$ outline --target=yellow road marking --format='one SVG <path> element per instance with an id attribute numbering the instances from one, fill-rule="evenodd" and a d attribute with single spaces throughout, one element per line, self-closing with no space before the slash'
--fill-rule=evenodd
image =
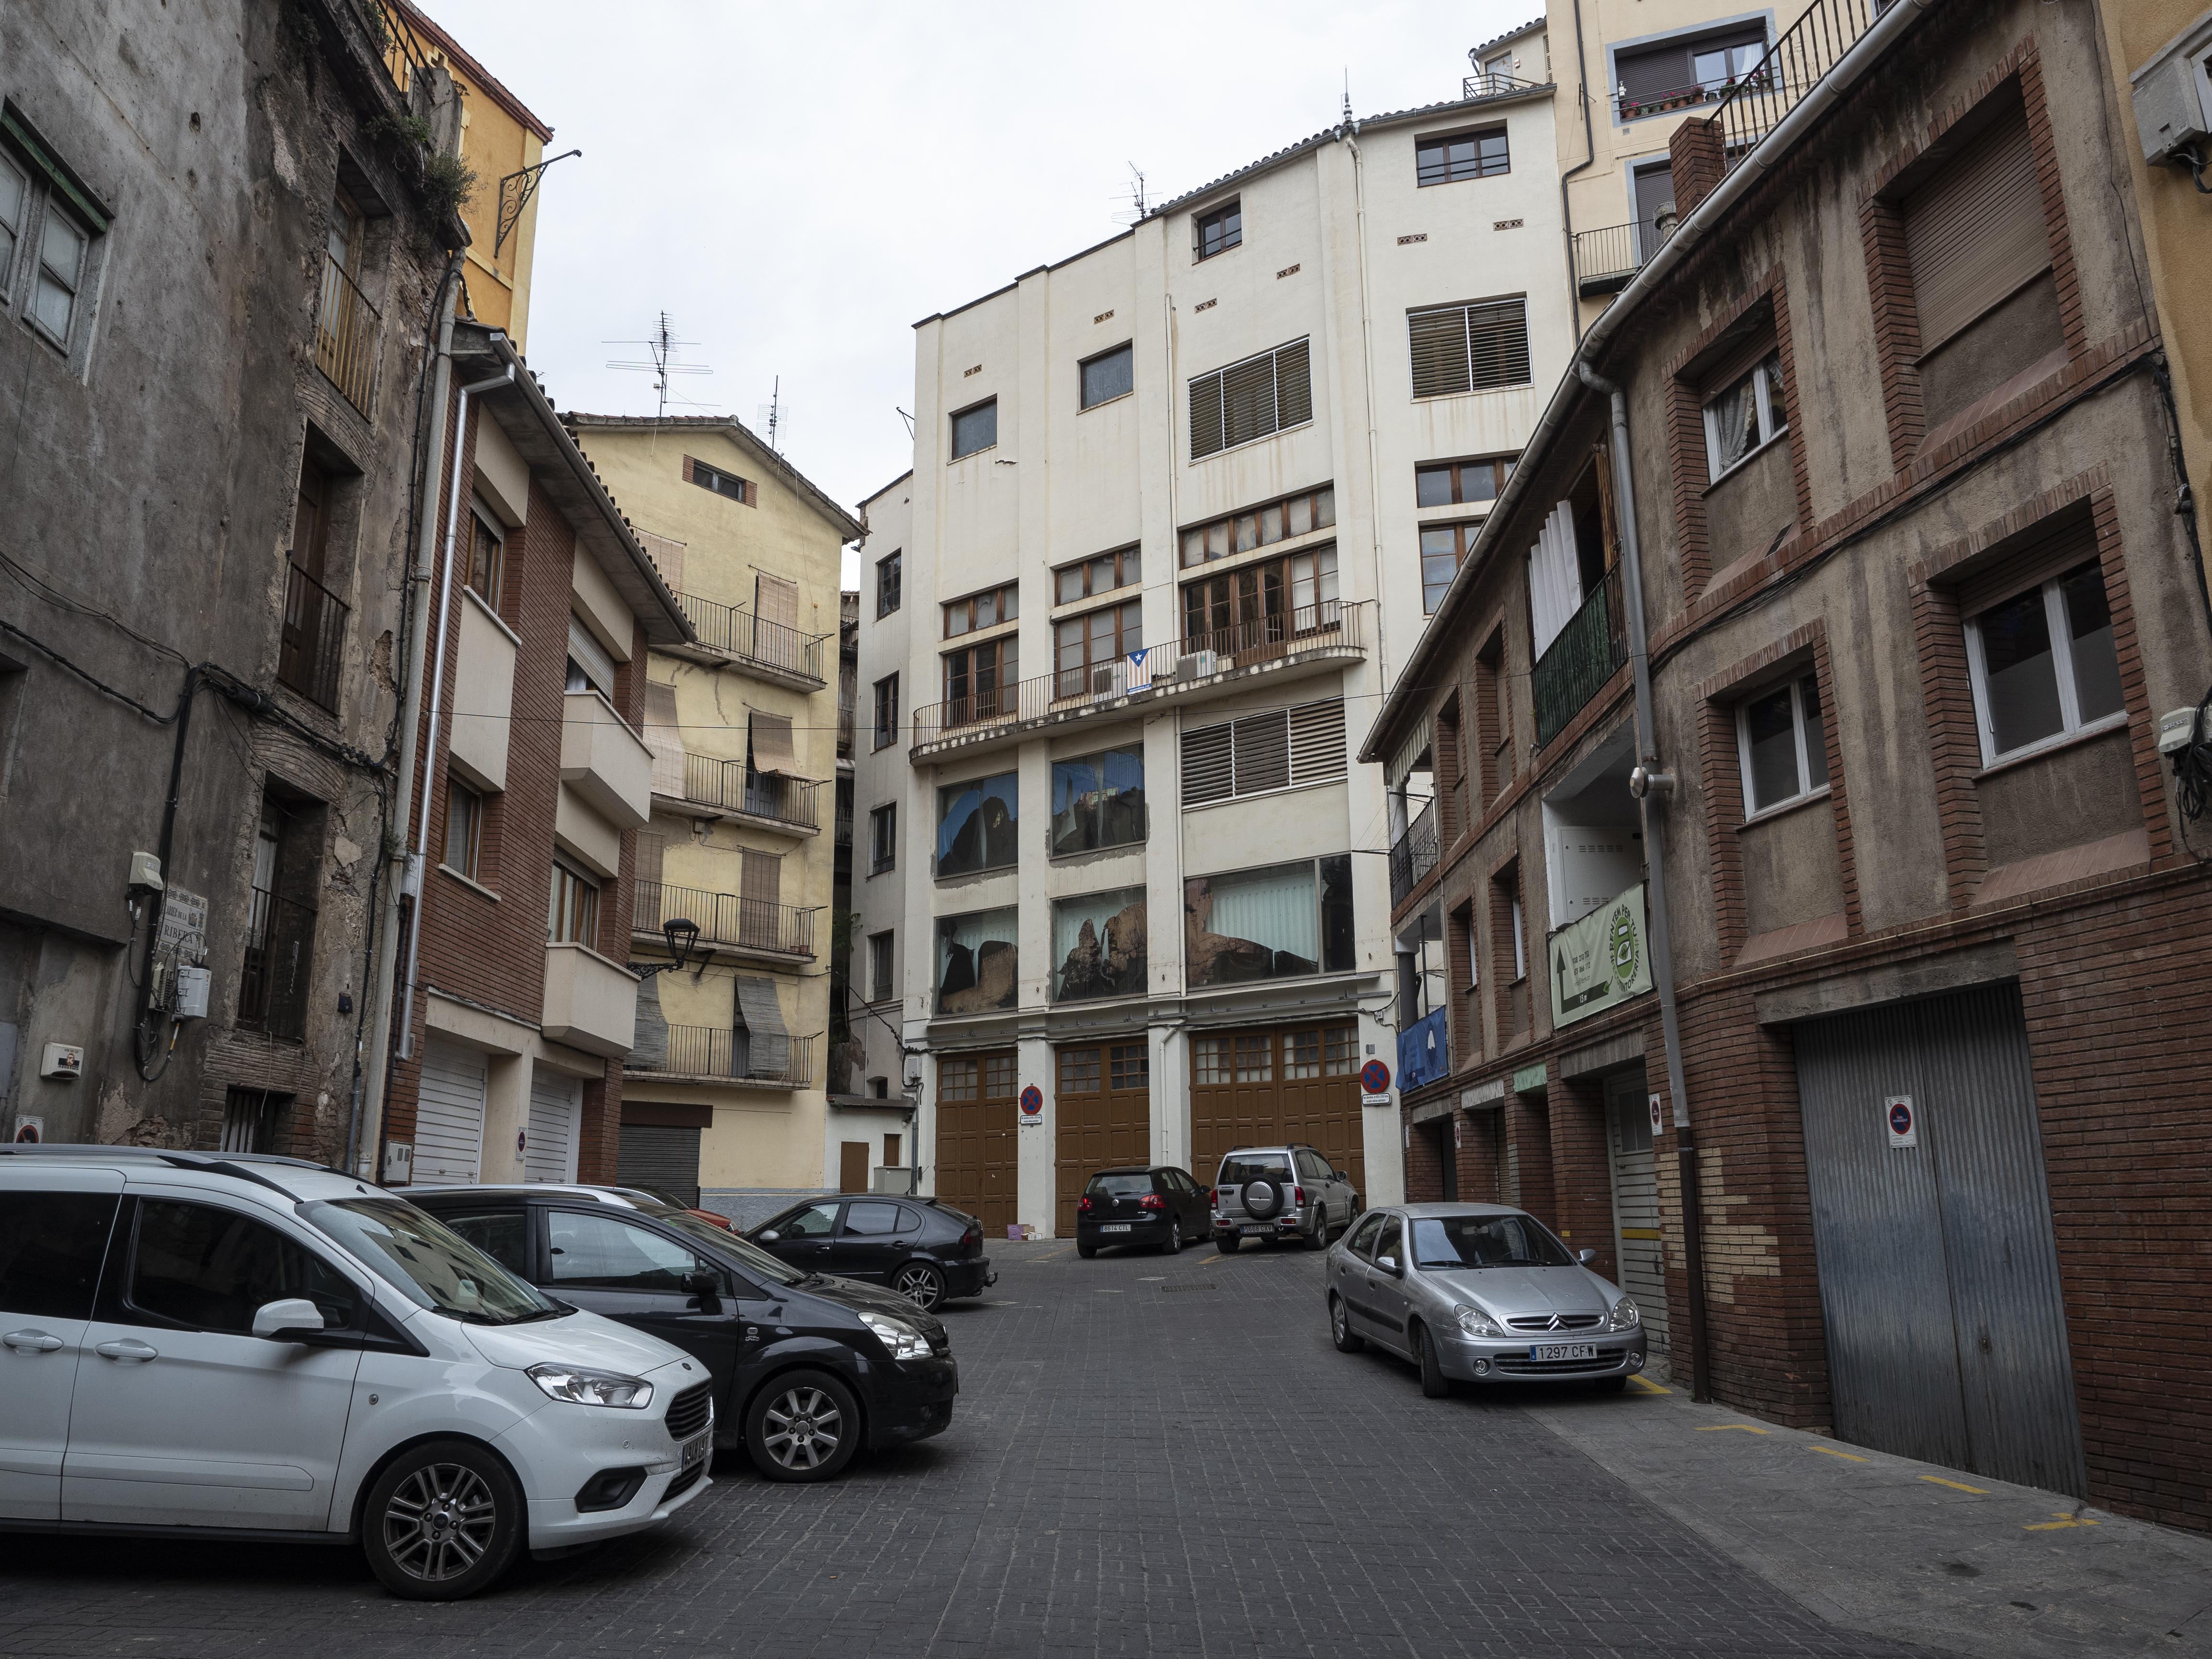
<path id="1" fill-rule="evenodd" d="M 1987 1495 L 1987 1489 L 1978 1488 L 1966 1484 L 1932 1475 L 1923 1475 L 1917 1477 L 1926 1482 L 1976 1495 Z"/>
<path id="2" fill-rule="evenodd" d="M 2077 1516 L 2063 1511 L 2053 1512 L 2057 1518 L 2051 1522 L 2027 1524 L 2022 1529 L 2034 1531 L 2068 1529 L 2078 1527 L 2092 1527 L 2100 1524 L 2098 1521 L 2084 1516 Z"/>
<path id="3" fill-rule="evenodd" d="M 1673 1391 L 1640 1376 L 1632 1376 L 1630 1382 L 1643 1391 L 1659 1395 L 1671 1395 Z"/>
<path id="4" fill-rule="evenodd" d="M 1848 1453 L 1824 1445 L 1814 1444 L 1808 1449 L 1837 1458 L 1863 1463 L 1871 1461 L 1864 1457 Z"/>
<path id="5" fill-rule="evenodd" d="M 1716 1425 L 1703 1425 L 1696 1431 L 1705 1432 L 1738 1430 L 1759 1435 L 1766 1435 L 1771 1431 L 1768 1429 L 1747 1424 L 1730 1424 Z"/>

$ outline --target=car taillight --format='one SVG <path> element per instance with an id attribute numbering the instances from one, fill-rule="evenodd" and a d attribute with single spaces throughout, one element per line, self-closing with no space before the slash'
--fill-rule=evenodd
<path id="1" fill-rule="evenodd" d="M 963 1246 L 970 1246 L 980 1245 L 982 1240 L 982 1232 L 979 1224 L 969 1227 L 963 1234 L 961 1241 Z"/>
<path id="2" fill-rule="evenodd" d="M 1144 1195 L 1139 1201 L 1139 1208 L 1147 1211 L 1164 1211 L 1166 1207 L 1164 1198 L 1156 1194 Z"/>
<path id="3" fill-rule="evenodd" d="M 1303 1206 L 1306 1201 L 1306 1195 L 1302 1185 L 1294 1188 L 1294 1201 L 1297 1205 Z"/>
<path id="4" fill-rule="evenodd" d="M 1086 1195 L 1080 1200 L 1079 1209 L 1081 1212 L 1090 1212 L 1093 1207 L 1093 1203 L 1091 1198 Z"/>
<path id="5" fill-rule="evenodd" d="M 1219 1188 L 1216 1187 L 1208 1189 L 1208 1201 L 1211 1207 L 1218 1208 L 1221 1202 Z"/>

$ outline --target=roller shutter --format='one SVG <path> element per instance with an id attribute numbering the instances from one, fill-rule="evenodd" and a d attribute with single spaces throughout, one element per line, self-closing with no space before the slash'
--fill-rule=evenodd
<path id="1" fill-rule="evenodd" d="M 581 1079 L 550 1070 L 534 1067 L 525 1143 L 525 1181 L 532 1182 L 566 1182 L 576 1180 L 583 1089 Z"/>
<path id="2" fill-rule="evenodd" d="M 434 1036 L 424 1043 L 419 1083 L 412 1182 L 422 1186 L 471 1185 L 479 1179 L 486 1086 L 486 1065 L 483 1054 Z"/>
<path id="3" fill-rule="evenodd" d="M 1903 202 L 1901 214 L 1918 314 L 1923 352 L 1930 351 L 2018 289 L 2050 264 L 2048 231 L 2024 112 L 2015 106 L 1972 140 L 1930 180 Z"/>
<path id="4" fill-rule="evenodd" d="M 701 1130 L 696 1127 L 624 1123 L 619 1130 L 617 1177 L 618 1185 L 647 1187 L 678 1199 L 688 1206 L 696 1207 L 701 1200 L 699 1186 Z"/>

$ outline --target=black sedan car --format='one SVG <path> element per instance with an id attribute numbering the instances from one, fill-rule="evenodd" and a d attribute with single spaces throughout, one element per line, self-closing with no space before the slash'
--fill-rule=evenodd
<path id="1" fill-rule="evenodd" d="M 1093 1174 L 1079 1203 L 1076 1227 L 1078 1254 L 1090 1259 L 1102 1248 L 1134 1246 L 1176 1255 L 1188 1242 L 1206 1237 L 1209 1227 L 1209 1194 L 1186 1171 L 1176 1166 L 1143 1166 L 1108 1170 Z"/>
<path id="2" fill-rule="evenodd" d="M 706 1364 L 715 1384 L 717 1449 L 744 1447 L 763 1474 L 774 1480 L 817 1481 L 838 1474 L 863 1444 L 875 1449 L 927 1438 L 949 1427 L 959 1377 L 943 1325 L 933 1316 L 889 1292 L 793 1267 L 729 1232 L 641 1194 L 585 1187 L 535 1186 L 410 1188 L 406 1197 L 510 1269 L 557 1299 L 654 1334 L 689 1352 Z"/>
<path id="3" fill-rule="evenodd" d="M 927 1313 L 949 1298 L 977 1296 L 997 1279 L 984 1252 L 981 1221 L 931 1198 L 854 1195 L 821 1199 L 795 1206 L 747 1232 L 748 1240 L 796 1268 L 882 1285 Z"/>

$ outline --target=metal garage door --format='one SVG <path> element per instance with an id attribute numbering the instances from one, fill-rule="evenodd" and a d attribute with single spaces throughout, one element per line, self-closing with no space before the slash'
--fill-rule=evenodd
<path id="1" fill-rule="evenodd" d="M 583 1085 L 580 1079 L 547 1069 L 534 1067 L 525 1145 L 525 1180 L 532 1182 L 569 1182 L 576 1180 Z"/>
<path id="2" fill-rule="evenodd" d="M 486 1062 L 482 1054 L 434 1036 L 424 1043 L 418 1091 L 412 1183 L 425 1186 L 472 1184 L 478 1181 L 486 1089 Z"/>
<path id="3" fill-rule="evenodd" d="M 1643 1071 L 1638 1069 L 1607 1079 L 1607 1101 L 1619 1279 L 1622 1288 L 1633 1298 L 1643 1317 L 1649 1347 L 1655 1357 L 1663 1358 L 1668 1350 L 1668 1327 L 1663 1266 L 1663 1244 L 1649 1103 Z"/>
<path id="4" fill-rule="evenodd" d="M 1318 1148 L 1336 1169 L 1347 1171 L 1364 1200 L 1364 1129 L 1357 1076 L 1359 1062 L 1356 1024 L 1347 1023 L 1197 1034 L 1191 1038 L 1193 1172 L 1202 1185 L 1212 1182 L 1223 1154 L 1238 1146 L 1304 1141 Z"/>
<path id="5" fill-rule="evenodd" d="M 1852 1442 L 2027 1485 L 2082 1495 L 2085 1474 L 2027 1046 L 2017 987 L 2002 986 L 1803 1023 L 1794 1032 L 1837 1434 Z M 1897 1146 L 1887 1125 L 1893 1100 L 1909 1099 L 1917 1145 Z"/>
<path id="6" fill-rule="evenodd" d="M 1077 1206 L 1091 1174 L 1102 1168 L 1152 1163 L 1148 1043 L 1140 1036 L 1131 1042 L 1064 1047 L 1057 1050 L 1057 1082 L 1054 1099 L 1057 1176 L 1055 1232 L 1061 1237 L 1072 1236 L 1076 1226 Z"/>
<path id="7" fill-rule="evenodd" d="M 617 1183 L 648 1188 L 678 1199 L 687 1206 L 696 1207 L 700 1205 L 700 1149 L 702 1131 L 698 1127 L 624 1123 L 619 1127 Z"/>
<path id="8" fill-rule="evenodd" d="M 1018 1110 L 1018 1056 L 1014 1050 L 945 1057 L 939 1060 L 936 1118 L 936 1197 L 980 1218 L 987 1233 L 1004 1237 L 1006 1228 L 1019 1219 L 1015 1140 Z"/>

